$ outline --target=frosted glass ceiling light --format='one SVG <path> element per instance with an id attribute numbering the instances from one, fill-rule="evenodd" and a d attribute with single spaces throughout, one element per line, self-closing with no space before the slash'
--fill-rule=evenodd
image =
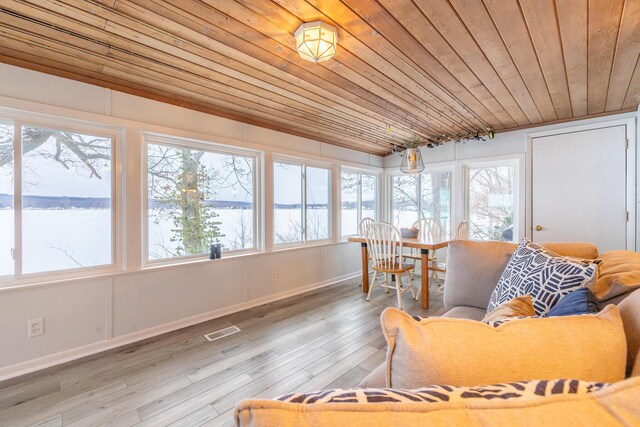
<path id="1" fill-rule="evenodd" d="M 337 43 L 337 32 L 336 28 L 321 21 L 316 21 L 302 24 L 294 33 L 296 41 L 296 48 L 300 56 L 304 59 L 314 62 L 320 62 L 328 60 L 335 55 Z"/>
<path id="2" fill-rule="evenodd" d="M 419 148 L 415 147 L 406 148 L 402 155 L 400 169 L 402 173 L 409 174 L 417 174 L 423 171 L 425 168 L 422 158 L 422 156 Z"/>

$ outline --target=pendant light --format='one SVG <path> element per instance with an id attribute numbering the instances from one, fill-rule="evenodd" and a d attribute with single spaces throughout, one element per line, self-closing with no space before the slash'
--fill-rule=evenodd
<path id="1" fill-rule="evenodd" d="M 407 147 L 401 155 L 401 160 L 400 171 L 406 174 L 418 174 L 424 170 L 425 168 L 420 149 L 416 146 L 411 147 Z"/>
<path id="2" fill-rule="evenodd" d="M 299 54 L 302 58 L 316 63 L 326 61 L 333 57 L 336 53 L 337 39 L 337 32 L 336 28 L 322 21 L 315 21 L 302 24 L 295 32 L 296 48 Z"/>

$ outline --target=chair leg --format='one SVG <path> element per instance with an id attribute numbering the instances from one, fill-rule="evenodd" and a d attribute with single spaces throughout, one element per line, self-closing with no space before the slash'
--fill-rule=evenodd
<path id="1" fill-rule="evenodd" d="M 388 294 L 389 292 L 389 287 L 388 289 L 389 283 L 389 274 L 387 273 L 385 273 L 385 283 L 386 287 L 383 289 L 385 289 L 385 293 Z"/>
<path id="2" fill-rule="evenodd" d="M 377 271 L 374 271 L 372 279 L 370 283 L 369 289 L 366 300 L 369 301 L 373 288 L 375 285 L 376 278 L 377 274 Z"/>
<path id="3" fill-rule="evenodd" d="M 396 274 L 396 290 L 398 302 L 398 307 L 401 311 L 402 309 L 402 298 L 401 281 L 402 275 L 400 274 Z"/>
<path id="4" fill-rule="evenodd" d="M 417 295 L 414 291 L 414 280 L 412 275 L 410 273 L 409 278 L 410 280 L 409 287 L 411 294 L 412 298 L 415 300 L 417 300 Z"/>

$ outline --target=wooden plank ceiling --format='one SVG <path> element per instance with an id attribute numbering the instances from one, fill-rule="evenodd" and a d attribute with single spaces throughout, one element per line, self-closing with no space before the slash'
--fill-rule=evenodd
<path id="1" fill-rule="evenodd" d="M 285 132 L 381 155 L 415 137 L 436 143 L 470 137 L 490 129 L 498 131 L 635 109 L 640 101 L 640 0 L 167 0 L 1 0 L 0 5 L 0 61 L 167 102 Z M 318 65 L 301 59 L 295 50 L 293 33 L 301 23 L 320 19 L 339 28 L 338 54 L 331 60 Z"/>

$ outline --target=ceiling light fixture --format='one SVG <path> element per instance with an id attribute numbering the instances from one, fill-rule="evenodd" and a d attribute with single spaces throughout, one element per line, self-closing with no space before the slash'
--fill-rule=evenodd
<path id="1" fill-rule="evenodd" d="M 299 54 L 303 59 L 315 62 L 320 62 L 327 61 L 335 55 L 337 44 L 337 29 L 321 20 L 302 24 L 294 33 L 296 41 L 296 48 Z"/>
<path id="2" fill-rule="evenodd" d="M 413 146 L 411 147 L 407 147 L 402 154 L 400 169 L 403 173 L 411 175 L 414 174 L 418 174 L 424 170 L 425 166 L 423 161 L 421 152 L 418 146 Z"/>

